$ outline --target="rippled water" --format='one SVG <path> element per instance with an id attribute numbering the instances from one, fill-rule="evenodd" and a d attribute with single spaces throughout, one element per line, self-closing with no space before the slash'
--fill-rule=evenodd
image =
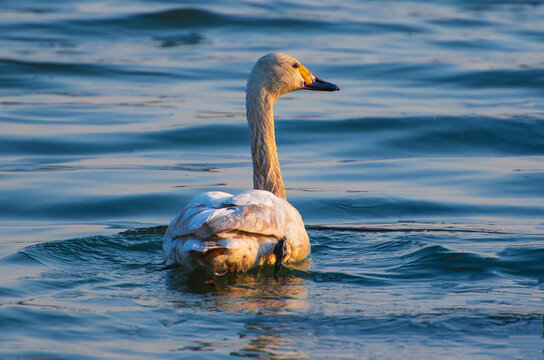
<path id="1" fill-rule="evenodd" d="M 544 263 L 544 4 L 539 1 L 345 1 L 337 4 L 323 1 L 240 2 L 114 1 L 24 1 L 0 1 L 0 359 L 192 358 L 403 359 L 539 359 L 543 356 Z M 251 167 L 243 95 L 247 75 L 256 59 L 272 50 L 293 54 L 314 73 L 342 87 L 340 93 L 292 93 L 275 104 L 277 140 L 288 199 L 303 215 L 312 243 L 312 258 L 274 279 L 269 268 L 213 279 L 179 269 L 164 269 L 161 248 L 164 225 L 197 193 L 215 189 L 234 192 L 251 187 Z"/>

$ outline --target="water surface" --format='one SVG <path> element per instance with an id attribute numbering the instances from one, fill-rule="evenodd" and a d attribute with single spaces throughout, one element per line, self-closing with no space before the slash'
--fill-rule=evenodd
<path id="1" fill-rule="evenodd" d="M 539 1 L 345 1 L 340 4 L 318 1 L 277 2 L 117 1 L 1 2 L 0 25 L 0 359 L 188 358 L 401 359 L 543 359 L 544 229 L 544 7 Z M 251 165 L 244 104 L 245 81 L 255 60 L 272 50 L 292 54 L 317 75 L 342 87 L 339 93 L 296 92 L 285 96 L 275 105 L 277 141 L 288 199 L 303 215 L 312 243 L 311 258 L 274 279 L 269 268 L 213 279 L 179 269 L 164 269 L 161 246 L 165 226 L 195 194 L 209 190 L 237 192 L 251 187 Z"/>

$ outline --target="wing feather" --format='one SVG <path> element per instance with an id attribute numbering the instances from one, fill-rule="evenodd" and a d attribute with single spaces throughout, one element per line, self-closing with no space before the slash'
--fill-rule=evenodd
<path id="1" fill-rule="evenodd" d="M 297 210 L 285 200 L 278 197 L 268 191 L 258 190 L 244 191 L 236 196 L 223 192 L 208 192 L 196 196 L 179 215 L 171 223 L 167 230 L 163 247 L 167 260 L 173 258 L 167 253 L 181 250 L 184 254 L 190 251 L 205 252 L 220 246 L 231 249 L 236 247 L 236 234 L 244 233 L 255 237 L 261 236 L 267 240 L 284 238 L 292 249 L 291 257 L 300 260 L 308 254 L 310 246 L 308 237 L 301 217 Z M 174 240 L 182 238 L 186 243 L 177 249 L 181 244 L 176 245 Z M 178 254 L 172 257 L 181 259 L 184 255 Z M 266 244 L 267 252 L 270 246 Z"/>

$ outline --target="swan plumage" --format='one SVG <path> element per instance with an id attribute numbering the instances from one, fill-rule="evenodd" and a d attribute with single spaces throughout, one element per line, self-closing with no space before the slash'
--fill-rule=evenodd
<path id="1" fill-rule="evenodd" d="M 277 264 L 300 261 L 307 257 L 310 252 L 310 241 L 300 214 L 286 199 L 276 148 L 272 107 L 278 97 L 292 91 L 301 90 L 336 91 L 338 87 L 322 80 L 312 74 L 293 57 L 281 53 L 267 54 L 258 60 L 251 72 L 246 89 L 246 111 L 250 134 L 253 168 L 254 189 L 235 195 L 217 191 L 207 192 L 196 196 L 170 224 L 166 232 L 163 244 L 163 252 L 167 265 L 182 265 L 194 269 L 200 269 L 221 275 L 229 271 L 244 271 L 263 264 Z"/>

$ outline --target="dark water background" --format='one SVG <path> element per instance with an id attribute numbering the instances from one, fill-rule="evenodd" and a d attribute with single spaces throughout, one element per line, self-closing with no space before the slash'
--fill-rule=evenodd
<path id="1" fill-rule="evenodd" d="M 540 1 L 207 1 L 0 1 L 0 359 L 221 359 L 228 357 L 311 359 L 543 359 L 544 297 L 544 4 Z M 293 93 L 276 103 L 277 138 L 288 199 L 303 214 L 312 243 L 311 260 L 274 281 L 268 268 L 216 279 L 216 287 L 205 283 L 206 278 L 179 270 L 163 270 L 161 247 L 163 227 L 197 193 L 213 189 L 234 192 L 251 187 L 251 172 L 243 93 L 248 72 L 257 58 L 275 50 L 294 55 L 314 73 L 342 87 L 338 94 Z"/>

